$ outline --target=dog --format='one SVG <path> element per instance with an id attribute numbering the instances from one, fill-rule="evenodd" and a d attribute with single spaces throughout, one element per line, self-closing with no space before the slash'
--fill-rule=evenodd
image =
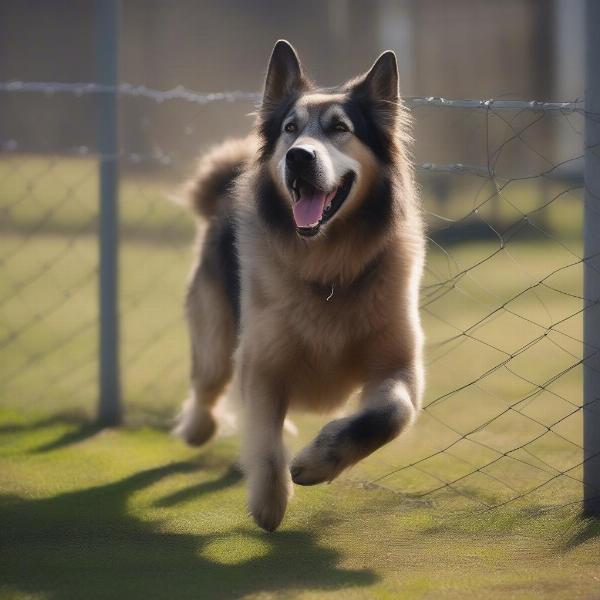
<path id="1" fill-rule="evenodd" d="M 216 432 L 215 405 L 227 386 L 239 397 L 242 416 L 242 466 L 247 479 L 249 511 L 259 527 L 273 532 L 282 522 L 293 484 L 311 485 L 334 480 L 340 473 L 396 437 L 414 421 L 420 408 L 424 384 L 423 341 L 418 305 L 425 250 L 424 229 L 409 151 L 410 121 L 400 99 L 396 57 L 392 51 L 383 52 L 368 72 L 334 89 L 319 89 L 309 80 L 292 45 L 280 39 L 272 51 L 254 131 L 248 138 L 226 142 L 204 157 L 188 187 L 192 208 L 201 217 L 199 251 L 189 284 L 186 306 L 191 342 L 191 392 L 181 412 L 175 432 L 191 445 L 205 444 Z M 322 412 L 338 408 L 356 391 L 361 392 L 358 411 L 327 423 L 312 442 L 289 462 L 283 440 L 284 421 L 289 408 L 301 408 Z"/>

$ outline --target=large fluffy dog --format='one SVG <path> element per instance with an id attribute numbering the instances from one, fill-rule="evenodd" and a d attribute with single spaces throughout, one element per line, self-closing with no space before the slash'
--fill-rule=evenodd
<path id="1" fill-rule="evenodd" d="M 328 481 L 397 436 L 416 418 L 423 389 L 422 334 L 418 311 L 418 294 L 424 256 L 424 235 L 408 150 L 408 120 L 399 98 L 397 66 L 394 52 L 384 52 L 367 73 L 335 89 L 318 89 L 306 78 L 294 48 L 280 40 L 272 52 L 254 136 L 225 143 L 203 159 L 191 187 L 191 198 L 196 211 L 207 221 L 188 292 L 187 307 L 192 349 L 191 395 L 184 405 L 176 431 L 190 444 L 201 445 L 215 433 L 214 406 L 230 379 L 243 409 L 243 466 L 247 476 L 250 510 L 258 525 L 272 532 L 283 518 L 293 482 L 304 486 Z M 301 407 L 322 411 L 337 407 L 360 388 L 360 409 L 355 414 L 329 422 L 306 448 L 289 463 L 281 436 L 287 409 Z"/>

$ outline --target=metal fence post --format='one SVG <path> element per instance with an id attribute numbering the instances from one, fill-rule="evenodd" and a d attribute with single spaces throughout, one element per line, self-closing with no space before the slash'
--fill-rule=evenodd
<path id="1" fill-rule="evenodd" d="M 600 3 L 596 0 L 586 0 L 586 42 L 585 137 L 585 198 L 584 221 L 584 400 L 583 414 L 584 444 L 584 512 L 589 515 L 600 515 L 600 293 Z"/>
<path id="2" fill-rule="evenodd" d="M 99 248 L 99 302 L 100 306 L 99 357 L 99 396 L 98 421 L 104 425 L 117 425 L 122 417 L 120 390 L 119 361 L 118 284 L 118 183 L 119 179 L 118 148 L 118 101 L 116 87 L 118 83 L 118 48 L 120 9 L 120 0 L 95 0 L 95 45 L 97 82 L 111 87 L 111 91 L 103 91 L 98 94 L 98 119 L 97 130 L 99 156 L 99 197 L 100 201 Z"/>

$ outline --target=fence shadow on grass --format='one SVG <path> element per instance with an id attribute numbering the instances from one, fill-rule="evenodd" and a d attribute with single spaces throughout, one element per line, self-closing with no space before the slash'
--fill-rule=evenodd
<path id="1" fill-rule="evenodd" d="M 103 427 L 97 423 L 88 422 L 86 423 L 82 423 L 76 428 L 66 432 L 55 440 L 44 444 L 32 450 L 32 453 L 42 453 L 61 449 L 84 441 L 92 437 L 101 431 Z"/>
<path id="2" fill-rule="evenodd" d="M 0 425 L 0 434 L 12 434 L 37 431 L 42 430 L 55 425 L 73 424 L 82 425 L 89 420 L 82 412 L 72 411 L 68 412 L 61 412 L 33 422 L 5 422 Z"/>
<path id="3" fill-rule="evenodd" d="M 102 431 L 105 427 L 96 421 L 91 420 L 89 416 L 82 412 L 72 411 L 58 413 L 33 422 L 8 422 L 0 424 L 0 435 L 9 435 L 39 431 L 57 426 L 69 426 L 69 429 L 54 439 L 32 448 L 29 452 L 35 454 L 59 450 L 85 441 Z M 169 431 L 172 424 L 172 414 L 171 419 L 163 415 L 162 420 L 152 414 L 152 418 L 144 416 L 135 418 L 132 423 L 127 425 L 135 427 L 140 426 L 149 427 L 158 431 Z"/>
<path id="4" fill-rule="evenodd" d="M 600 518 L 594 517 L 582 517 L 578 518 L 576 523 L 572 529 L 572 533 L 565 544 L 565 548 L 568 550 L 572 549 L 586 542 L 595 538 L 600 538 Z"/>
<path id="5" fill-rule="evenodd" d="M 82 413 L 76 412 L 63 412 L 32 422 L 8 422 L 0 425 L 0 435 L 25 434 L 43 430 L 57 426 L 69 426 L 68 430 L 52 441 L 44 443 L 31 449 L 29 452 L 34 454 L 57 450 L 82 442 L 92 437 L 102 430 L 102 426 L 97 423 L 90 421 L 89 418 Z"/>
<path id="6" fill-rule="evenodd" d="M 335 550 L 321 546 L 315 535 L 307 531 L 284 531 L 268 535 L 250 527 L 242 532 L 245 538 L 261 540 L 268 548 L 267 553 L 233 564 L 223 564 L 203 556 L 203 549 L 213 541 L 226 546 L 228 534 L 196 534 L 165 532 L 156 525 L 141 520 L 128 511 L 128 500 L 131 495 L 171 475 L 197 469 L 197 463 L 179 462 L 143 471 L 113 483 L 43 499 L 25 499 L 12 496 L 0 497 L 0 548 L 3 558 L 0 562 L 0 582 L 12 590 L 68 600 L 98 600 L 110 597 L 137 600 L 159 598 L 231 600 L 255 593 L 279 590 L 334 590 L 372 584 L 378 577 L 370 570 L 348 570 L 337 567 L 341 557 Z M 189 489 L 179 499 L 175 494 L 162 499 L 169 505 L 210 490 L 208 483 L 205 489 Z M 231 556 L 239 552 L 240 530 L 231 530 Z M 223 488 L 236 482 L 228 471 L 217 485 Z"/>

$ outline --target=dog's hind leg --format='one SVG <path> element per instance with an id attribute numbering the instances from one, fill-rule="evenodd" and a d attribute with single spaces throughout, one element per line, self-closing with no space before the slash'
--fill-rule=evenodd
<path id="1" fill-rule="evenodd" d="M 311 485 L 332 480 L 348 467 L 356 463 L 396 437 L 414 421 L 420 401 L 420 386 L 417 370 L 411 371 L 403 369 L 388 376 L 374 380 L 364 386 L 361 398 L 361 409 L 353 415 L 332 421 L 323 427 L 315 439 L 293 459 L 290 468 L 293 482 L 302 485 Z"/>
<path id="2" fill-rule="evenodd" d="M 208 441 L 215 433 L 217 426 L 213 411 L 231 376 L 235 337 L 235 317 L 222 286 L 219 281 L 207 275 L 201 263 L 197 268 L 188 290 L 186 306 L 191 345 L 191 377 L 190 394 L 183 405 L 174 432 L 190 445 L 199 446 Z"/>

